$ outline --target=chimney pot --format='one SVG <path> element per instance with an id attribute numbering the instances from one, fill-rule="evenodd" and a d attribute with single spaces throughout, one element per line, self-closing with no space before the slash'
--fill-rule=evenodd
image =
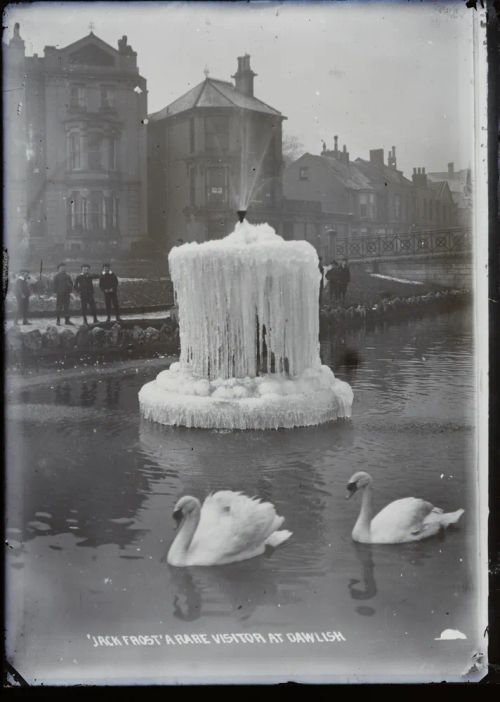
<path id="1" fill-rule="evenodd" d="M 235 87 L 238 92 L 248 96 L 253 97 L 254 93 L 254 89 L 253 82 L 256 75 L 252 70 L 250 66 L 250 54 L 245 54 L 245 55 L 237 58 L 238 64 L 238 69 L 235 75 L 231 77 L 235 79 Z"/>

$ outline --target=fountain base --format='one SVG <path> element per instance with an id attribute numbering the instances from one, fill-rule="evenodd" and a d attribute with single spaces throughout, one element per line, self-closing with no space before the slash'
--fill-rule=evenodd
<path id="1" fill-rule="evenodd" d="M 346 383 L 337 379 L 327 366 L 306 370 L 298 378 L 290 379 L 270 374 L 254 378 L 208 380 L 197 378 L 188 372 L 181 370 L 179 363 L 173 363 L 169 370 L 162 371 L 155 380 L 143 386 L 139 394 L 141 414 L 147 419 L 165 425 L 195 428 L 243 429 L 258 430 L 312 426 L 340 418 L 350 417 L 353 398 L 352 388 Z"/>

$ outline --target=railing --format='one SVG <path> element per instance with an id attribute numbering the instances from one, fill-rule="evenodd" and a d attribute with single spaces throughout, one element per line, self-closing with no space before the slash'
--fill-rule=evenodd
<path id="1" fill-rule="evenodd" d="M 459 254 L 472 252 L 472 237 L 470 229 L 454 228 L 453 229 L 424 231 L 405 234 L 387 235 L 336 239 L 333 244 L 334 258 L 339 259 L 346 258 L 350 260 L 380 259 L 394 257 L 409 257 L 430 255 Z"/>

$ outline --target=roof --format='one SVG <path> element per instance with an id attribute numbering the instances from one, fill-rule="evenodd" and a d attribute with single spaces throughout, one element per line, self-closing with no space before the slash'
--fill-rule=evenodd
<path id="1" fill-rule="evenodd" d="M 281 113 L 255 97 L 245 95 L 237 91 L 232 83 L 207 77 L 204 81 L 194 87 L 185 94 L 161 110 L 149 116 L 149 121 L 156 121 L 168 118 L 186 111 L 197 108 L 236 108 L 245 109 L 284 118 Z"/>
<path id="2" fill-rule="evenodd" d="M 328 166 L 342 181 L 346 187 L 356 190 L 372 190 L 373 188 L 372 184 L 362 171 L 358 168 L 354 162 L 345 163 L 334 157 L 326 156 L 318 156 L 321 160 L 325 162 Z"/>
<path id="3" fill-rule="evenodd" d="M 395 185 L 404 186 L 411 186 L 412 182 L 404 176 L 402 172 L 385 164 L 378 164 L 358 157 L 355 162 L 358 167 L 363 171 L 372 182 L 379 185 L 389 182 Z"/>
<path id="4" fill-rule="evenodd" d="M 431 184 L 446 183 L 448 186 L 454 201 L 460 208 L 470 208 L 472 204 L 472 195 L 470 179 L 470 171 L 467 169 L 463 169 L 452 173 L 446 172 L 436 172 L 428 173 L 428 180 Z"/>

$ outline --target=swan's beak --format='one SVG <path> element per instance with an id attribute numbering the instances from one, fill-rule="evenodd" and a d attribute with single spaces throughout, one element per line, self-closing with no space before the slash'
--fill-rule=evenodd
<path id="1" fill-rule="evenodd" d="M 182 520 L 183 516 L 182 510 L 180 509 L 176 509 L 178 510 L 174 510 L 173 515 L 172 515 L 176 524 L 177 529 Z"/>
<path id="2" fill-rule="evenodd" d="M 357 489 L 357 487 L 356 483 L 348 483 L 346 487 L 347 487 L 347 491 L 345 495 L 345 499 L 350 499 L 355 493 Z"/>

